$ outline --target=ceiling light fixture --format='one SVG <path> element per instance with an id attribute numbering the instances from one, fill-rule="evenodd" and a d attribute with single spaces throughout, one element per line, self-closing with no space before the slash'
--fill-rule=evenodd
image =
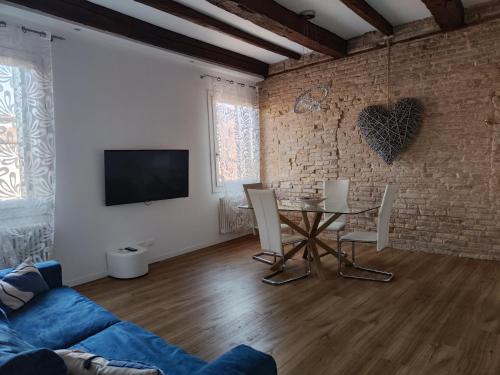
<path id="1" fill-rule="evenodd" d="M 304 10 L 299 13 L 299 15 L 300 17 L 307 20 L 311 20 L 311 19 L 315 18 L 316 14 L 315 10 Z"/>

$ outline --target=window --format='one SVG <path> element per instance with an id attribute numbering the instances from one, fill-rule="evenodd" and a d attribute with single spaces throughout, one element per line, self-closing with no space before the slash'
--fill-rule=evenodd
<path id="1" fill-rule="evenodd" d="M 51 50 L 50 38 L 42 38 L 38 35 L 24 32 L 19 26 L 8 24 L 0 29 L 0 266 L 15 266 L 29 256 L 37 262 L 49 259 L 52 252 L 54 236 L 55 175 L 55 133 L 53 111 L 53 96 Z"/>
<path id="2" fill-rule="evenodd" d="M 0 96 L 0 200 L 7 200 L 18 199 L 22 197 L 22 186 L 21 179 L 22 175 L 21 158 L 21 146 L 19 142 L 18 130 L 16 126 L 16 120 L 14 104 L 14 90 L 12 86 L 12 78 L 14 74 L 14 68 L 10 66 L 0 65 L 0 82 L 3 89 Z"/>
<path id="3" fill-rule="evenodd" d="M 224 185 L 241 185 L 242 183 L 259 181 L 260 173 L 260 146 L 259 123 L 259 112 L 256 103 L 210 92 L 209 97 L 210 126 L 212 161 L 212 183 L 214 191 L 220 191 Z"/>
<path id="4" fill-rule="evenodd" d="M 51 77 L 47 77 L 39 68 L 28 62 L 11 59 L 12 64 L 0 64 L 0 203 L 9 201 L 9 208 L 17 201 L 21 204 L 40 202 L 52 201 L 54 197 L 54 175 L 55 159 Z"/>

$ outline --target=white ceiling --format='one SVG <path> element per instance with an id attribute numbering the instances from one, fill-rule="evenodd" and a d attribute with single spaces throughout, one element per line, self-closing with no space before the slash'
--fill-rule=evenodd
<path id="1" fill-rule="evenodd" d="M 366 33 L 375 29 L 363 20 L 338 0 L 275 0 L 280 4 L 294 12 L 299 13 L 304 10 L 315 10 L 316 16 L 311 22 L 333 32 L 343 38 L 348 39 Z"/>
<path id="2" fill-rule="evenodd" d="M 339 0 L 275 0 L 280 4 L 298 13 L 307 9 L 312 9 L 316 11 L 316 16 L 311 22 L 335 33 L 345 39 L 349 39 L 363 34 L 376 29 L 358 16 Z M 430 12 L 421 0 L 365 0 L 368 3 L 394 26 L 400 25 L 432 16 Z M 491 0 L 461 0 L 466 8 L 471 6 L 490 1 Z"/>
<path id="3" fill-rule="evenodd" d="M 262 77 L 250 73 L 246 73 L 227 68 L 180 54 L 131 40 L 108 33 L 101 32 L 78 24 L 37 12 L 32 11 L 12 5 L 8 5 L 0 1 L 0 21 L 5 21 L 10 24 L 22 25 L 37 30 L 41 30 L 50 32 L 56 35 L 64 37 L 66 40 L 62 41 L 56 40 L 53 48 L 57 48 L 65 43 L 71 43 L 75 40 L 83 41 L 85 43 L 96 43 L 101 45 L 128 49 L 133 53 L 138 53 L 164 59 L 172 63 L 185 66 L 187 64 L 191 65 L 195 74 L 206 74 L 206 73 L 240 81 L 246 83 L 254 83 L 262 80 Z"/>
<path id="4" fill-rule="evenodd" d="M 275 63 L 285 59 L 285 57 L 252 45 L 216 31 L 205 28 L 171 15 L 131 0 L 90 0 L 92 2 L 171 30 L 233 51 L 247 55 L 268 63 Z M 339 0 L 275 0 L 282 5 L 298 13 L 304 10 L 311 9 L 316 10 L 316 17 L 312 22 L 339 35 L 343 38 L 350 39 L 375 29 L 349 9 Z M 311 51 L 287 39 L 240 18 L 213 5 L 205 0 L 175 0 L 181 3 L 260 37 L 303 54 Z M 432 16 L 421 0 L 367 0 L 367 2 L 395 26 Z M 489 0 L 462 0 L 466 8 Z"/>
<path id="5" fill-rule="evenodd" d="M 421 0 L 367 0 L 368 3 L 388 20 L 394 26 L 400 25 L 432 16 L 430 12 Z"/>
<path id="6" fill-rule="evenodd" d="M 285 57 L 236 39 L 228 35 L 202 27 L 190 22 L 136 2 L 132 0 L 88 0 L 100 5 L 156 25 L 257 59 L 269 63 L 274 63 L 287 59 Z M 353 38 L 375 29 L 349 9 L 339 0 L 275 0 L 280 4 L 298 13 L 303 10 L 312 9 L 316 11 L 316 18 L 311 21 L 322 27 L 333 32 L 346 39 Z M 240 18 L 213 5 L 204 0 L 175 0 L 178 2 L 272 42 L 302 54 L 310 52 L 307 48 Z M 365 0 L 395 26 L 432 16 L 421 0 Z M 490 0 L 462 0 L 464 6 L 468 7 L 487 2 Z"/>
<path id="7" fill-rule="evenodd" d="M 274 53 L 239 40 L 217 31 L 211 30 L 166 13 L 136 2 L 132 0 L 89 0 L 92 2 L 167 29 L 240 53 L 253 57 L 268 63 L 274 63 L 283 60 L 283 56 Z M 303 54 L 303 47 L 297 44 L 257 26 L 217 7 L 203 0 L 176 0 L 179 2 L 245 30 L 253 34 Z"/>

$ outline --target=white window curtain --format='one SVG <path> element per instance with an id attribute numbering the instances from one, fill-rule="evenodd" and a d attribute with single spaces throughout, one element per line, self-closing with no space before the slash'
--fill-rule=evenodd
<path id="1" fill-rule="evenodd" d="M 50 35 L 43 38 L 36 34 L 22 32 L 20 27 L 11 23 L 6 27 L 0 27 L 0 266 L 14 266 L 30 255 L 35 262 L 49 259 L 53 250 L 54 228 L 55 180 L 55 153 L 54 130 L 52 72 Z"/>
<path id="2" fill-rule="evenodd" d="M 220 233 L 233 233 L 242 232 L 251 228 L 252 222 L 251 217 L 247 211 L 237 207 L 246 202 L 242 184 L 260 181 L 260 142 L 258 96 L 256 88 L 241 85 L 237 83 L 232 83 L 221 80 L 212 79 L 212 97 L 214 134 L 215 170 L 215 185 L 221 193 L 219 212 Z"/>

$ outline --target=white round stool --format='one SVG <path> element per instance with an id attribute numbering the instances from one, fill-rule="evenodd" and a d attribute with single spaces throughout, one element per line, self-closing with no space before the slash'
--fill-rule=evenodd
<path id="1" fill-rule="evenodd" d="M 148 273 L 148 269 L 147 252 L 146 248 L 139 246 L 133 246 L 138 250 L 134 252 L 122 249 L 111 250 L 107 252 L 108 275 L 115 278 L 124 279 L 135 278 L 144 275 Z"/>

